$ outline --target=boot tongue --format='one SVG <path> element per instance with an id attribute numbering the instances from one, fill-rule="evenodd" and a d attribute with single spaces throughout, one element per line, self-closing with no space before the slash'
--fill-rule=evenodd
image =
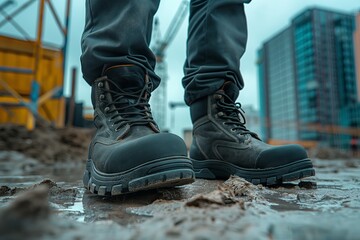
<path id="1" fill-rule="evenodd" d="M 236 85 L 235 83 L 228 81 L 229 82 L 225 82 L 221 89 L 229 98 L 224 98 L 224 101 L 229 104 L 234 104 L 239 94 L 239 89 Z M 226 113 L 230 116 L 236 117 L 240 119 L 239 113 L 236 111 L 231 111 Z"/>
<path id="2" fill-rule="evenodd" d="M 104 70 L 103 75 L 105 75 L 117 85 L 117 87 L 118 87 L 124 91 L 129 92 L 136 92 L 144 88 L 145 84 L 145 71 L 141 68 L 137 66 L 133 65 L 128 65 L 124 66 L 122 65 L 118 65 L 120 66 L 116 66 L 108 67 L 108 68 Z"/>
<path id="3" fill-rule="evenodd" d="M 103 75 L 106 75 L 108 79 L 110 79 L 117 86 L 109 86 L 115 90 L 118 88 L 125 92 L 129 94 L 134 94 L 133 98 L 129 96 L 127 98 L 123 98 L 115 104 L 119 107 L 123 107 L 125 105 L 132 105 L 136 104 L 140 96 L 136 96 L 136 92 L 140 94 L 140 91 L 144 88 L 145 84 L 145 71 L 141 68 L 137 66 L 133 65 L 119 65 L 115 66 L 111 66 L 104 70 Z M 135 110 L 137 109 L 132 109 Z"/>
<path id="4" fill-rule="evenodd" d="M 239 88 L 237 87 L 235 83 L 228 81 L 229 82 L 225 82 L 221 89 L 222 90 L 224 91 L 226 95 L 230 98 L 231 102 L 228 102 L 229 100 L 227 99 L 225 100 L 229 103 L 235 103 L 237 98 L 239 94 Z"/>
<path id="5" fill-rule="evenodd" d="M 123 118 L 127 118 L 136 120 L 144 117 L 144 107 L 137 103 L 143 102 L 145 95 L 139 96 L 142 94 L 146 94 L 142 91 L 145 87 L 146 83 L 146 76 L 145 71 L 141 68 L 137 66 L 133 65 L 120 65 L 109 67 L 103 71 L 103 75 L 112 81 L 108 81 L 109 87 L 113 92 L 118 92 L 118 94 L 114 93 L 109 96 L 115 107 L 119 109 L 124 109 L 119 111 L 119 113 Z"/>

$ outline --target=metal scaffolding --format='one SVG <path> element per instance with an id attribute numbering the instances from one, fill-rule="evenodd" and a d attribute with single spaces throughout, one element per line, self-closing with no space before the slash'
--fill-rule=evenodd
<path id="1" fill-rule="evenodd" d="M 2 36 L 0 47 L 1 54 L 15 58 L 6 62 L 6 66 L 0 66 L 0 106 L 2 110 L 11 115 L 12 109 L 25 108 L 28 112 L 25 118 L 24 123 L 28 129 L 33 129 L 36 122 L 43 124 L 53 124 L 61 128 L 64 122 L 63 84 L 68 36 L 69 19 L 71 0 L 66 0 L 65 15 L 64 23 L 63 24 L 51 0 L 28 0 L 8 14 L 5 11 L 8 6 L 13 4 L 14 0 L 8 0 L 0 6 L 0 13 L 4 18 L 0 23 L 0 29 L 7 23 L 11 24 L 17 32 L 19 32 L 23 39 L 19 39 Z M 59 49 L 49 49 L 44 47 L 43 42 L 44 24 L 45 18 L 44 13 L 47 6 L 58 27 L 63 37 L 63 43 Z M 15 17 L 36 2 L 38 2 L 38 12 L 36 26 L 36 36 L 33 40 L 22 27 L 21 25 L 16 22 Z M 49 84 L 46 79 L 49 69 L 46 68 L 51 68 L 52 74 L 56 74 L 56 79 L 54 86 L 42 87 Z M 60 99 L 56 106 L 58 108 L 54 118 L 54 109 L 45 104 L 52 99 Z M 22 89 L 29 88 L 29 91 L 21 91 L 21 86 L 22 82 L 23 78 L 31 76 L 31 87 L 22 85 Z M 24 116 L 24 114 L 18 115 L 15 114 L 15 118 L 11 118 L 10 123 Z M 20 62 L 24 65 L 31 66 L 26 68 L 22 67 Z M 1 118 L 1 122 L 7 122 Z"/>

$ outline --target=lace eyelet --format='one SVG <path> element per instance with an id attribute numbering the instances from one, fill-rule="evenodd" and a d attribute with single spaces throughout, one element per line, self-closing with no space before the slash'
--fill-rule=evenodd
<path id="1" fill-rule="evenodd" d="M 122 126 L 118 126 L 115 128 L 114 129 L 115 132 L 119 132 L 121 130 Z M 114 126 L 114 125 L 113 124 L 113 126 Z"/>
<path id="2" fill-rule="evenodd" d="M 101 94 L 99 97 L 100 102 L 101 101 L 105 99 L 105 95 Z"/>
<path id="3" fill-rule="evenodd" d="M 105 107 L 104 112 L 106 113 L 111 109 L 109 107 Z"/>
<path id="4" fill-rule="evenodd" d="M 103 86 L 103 82 L 99 82 L 98 85 L 99 88 L 102 88 Z"/>
<path id="5" fill-rule="evenodd" d="M 218 100 L 222 98 L 222 95 L 218 94 L 214 94 L 214 99 Z"/>
<path id="6" fill-rule="evenodd" d="M 216 115 L 219 117 L 221 117 L 225 115 L 223 112 L 218 112 Z"/>

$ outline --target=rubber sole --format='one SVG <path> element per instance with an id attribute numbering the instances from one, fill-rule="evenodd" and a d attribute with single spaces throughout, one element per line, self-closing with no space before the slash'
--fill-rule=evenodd
<path id="1" fill-rule="evenodd" d="M 312 163 L 310 159 L 304 159 L 293 163 L 274 168 L 262 169 L 249 169 L 241 168 L 233 164 L 218 160 L 192 160 L 194 168 L 196 178 L 213 179 L 226 179 L 233 175 L 241 177 L 254 184 L 260 184 L 268 186 L 296 180 L 307 177 L 314 176 L 315 172 Z"/>
<path id="2" fill-rule="evenodd" d="M 97 170 L 92 160 L 90 158 L 87 162 L 83 178 L 84 186 L 92 193 L 103 196 L 113 196 L 133 192 L 158 188 L 171 187 L 188 184 L 194 182 L 195 178 L 195 173 L 194 173 L 191 160 L 183 157 L 175 157 L 171 158 L 167 158 L 154 160 L 123 172 L 107 174 Z"/>

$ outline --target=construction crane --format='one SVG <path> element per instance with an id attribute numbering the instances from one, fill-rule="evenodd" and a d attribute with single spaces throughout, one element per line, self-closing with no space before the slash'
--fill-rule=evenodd
<path id="1" fill-rule="evenodd" d="M 9 123 L 23 125 L 32 130 L 38 124 L 49 126 L 63 127 L 64 123 L 65 109 L 65 100 L 63 96 L 64 75 L 69 24 L 71 0 L 64 0 L 65 4 L 65 17 L 61 19 L 53 3 L 55 1 L 47 0 L 24 0 L 20 1 L 8 0 L 0 3 L 0 28 L 8 23 L 20 34 L 18 37 L 11 37 L 12 33 L 6 30 L 4 35 L 0 33 L 0 123 Z M 44 42 L 43 36 L 45 31 L 44 23 L 49 19 L 45 16 L 46 9 L 49 9 L 50 15 L 55 22 L 55 27 L 51 29 L 59 29 L 62 36 L 63 43 L 59 46 L 48 47 Z M 18 20 L 25 21 L 32 21 L 36 23 L 36 30 L 35 37 L 32 37 L 22 25 L 17 22 Z M 32 7 L 36 2 L 38 3 L 35 17 L 25 20 L 21 17 L 16 18 L 20 13 Z M 5 9 L 17 2 L 22 2 L 14 9 L 8 13 Z"/>
<path id="2" fill-rule="evenodd" d="M 162 81 L 158 88 L 154 91 L 151 102 L 152 108 L 157 110 L 153 114 L 154 118 L 157 122 L 160 128 L 161 129 L 165 129 L 166 124 L 167 102 L 167 82 L 168 78 L 167 69 L 167 65 L 165 59 L 165 53 L 169 45 L 172 41 L 176 35 L 184 20 L 187 14 L 189 6 L 189 0 L 183 0 L 181 3 L 164 36 L 164 38 L 161 38 L 159 26 L 159 20 L 155 18 L 154 26 L 154 30 L 153 39 L 154 43 L 152 47 L 151 47 L 156 57 L 156 66 L 155 71 Z"/>

